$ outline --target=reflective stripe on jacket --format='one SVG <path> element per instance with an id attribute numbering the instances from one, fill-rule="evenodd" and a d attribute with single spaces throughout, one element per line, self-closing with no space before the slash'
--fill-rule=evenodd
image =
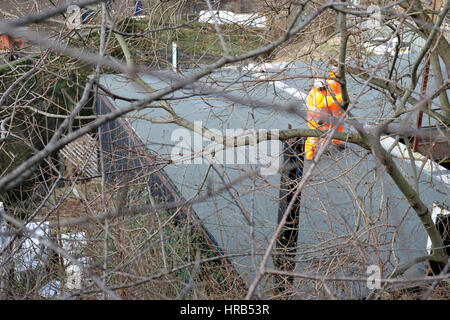
<path id="1" fill-rule="evenodd" d="M 329 74 L 332 79 L 327 80 L 327 83 L 331 90 L 335 95 L 340 94 L 341 94 L 341 90 L 339 82 L 336 80 L 336 76 L 334 72 L 332 71 L 330 71 Z"/>
<path id="2" fill-rule="evenodd" d="M 318 123 L 317 123 L 321 116 L 325 113 L 336 116 L 341 116 L 342 112 L 338 104 L 342 103 L 342 94 L 335 94 L 336 102 L 333 97 L 328 90 L 320 90 L 313 88 L 309 94 L 307 100 L 307 105 L 308 113 L 307 111 L 308 123 L 309 127 L 314 126 L 311 128 L 318 128 Z"/>

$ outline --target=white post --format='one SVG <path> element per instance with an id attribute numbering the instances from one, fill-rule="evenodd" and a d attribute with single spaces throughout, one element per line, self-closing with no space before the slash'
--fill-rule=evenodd
<path id="1" fill-rule="evenodd" d="M 71 5 L 66 9 L 66 14 L 68 15 L 66 23 L 66 25 L 69 30 L 73 30 L 75 29 L 77 30 L 81 28 L 82 20 L 82 16 L 81 9 L 79 6 L 75 5 Z"/>
<path id="2" fill-rule="evenodd" d="M 0 261 L 0 265 L 3 261 L 3 256 L 6 255 L 1 253 L 5 247 L 8 242 L 8 238 L 6 234 L 4 235 L 1 234 L 2 233 L 7 231 L 6 225 L 4 222 L 3 214 L 5 213 L 4 209 L 4 205 L 3 202 L 0 202 Z M 6 266 L 3 266 L 0 270 L 0 290 L 1 294 L 0 299 L 5 300 L 6 298 L 7 277 L 8 275 Z"/>
<path id="3" fill-rule="evenodd" d="M 4 206 L 3 202 L 0 202 L 0 230 L 2 230 L 3 224 L 3 219 L 4 221 L 3 217 L 4 211 Z M 2 242 L 0 242 L 0 247 L 2 244 Z"/>
<path id="4" fill-rule="evenodd" d="M 177 73 L 179 72 L 178 63 L 178 51 L 177 44 L 174 42 L 172 42 L 172 70 Z"/>
<path id="5" fill-rule="evenodd" d="M 66 268 L 66 276 L 67 276 L 65 285 L 67 289 L 72 290 L 80 290 L 82 286 L 81 284 L 82 280 L 82 273 L 81 268 L 77 265 L 71 265 Z"/>

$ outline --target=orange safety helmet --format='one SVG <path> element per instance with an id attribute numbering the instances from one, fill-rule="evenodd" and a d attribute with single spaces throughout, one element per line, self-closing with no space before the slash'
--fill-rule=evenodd
<path id="1" fill-rule="evenodd" d="M 333 67 L 330 71 L 329 73 L 330 77 L 337 77 L 338 73 L 338 69 L 337 67 Z"/>
<path id="2" fill-rule="evenodd" d="M 340 94 L 341 94 L 341 90 L 339 82 L 336 79 L 338 70 L 335 66 L 332 70 L 330 70 L 329 74 L 332 79 L 328 79 L 327 82 L 328 85 L 335 95 Z"/>

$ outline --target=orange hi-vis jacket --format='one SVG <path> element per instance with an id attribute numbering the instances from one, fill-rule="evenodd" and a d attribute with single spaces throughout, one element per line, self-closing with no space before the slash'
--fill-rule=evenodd
<path id="1" fill-rule="evenodd" d="M 331 126 L 326 120 L 320 118 L 324 115 L 328 115 L 334 117 L 339 117 L 343 114 L 338 104 L 342 103 L 342 94 L 335 94 L 336 102 L 335 100 L 328 90 L 320 90 L 314 87 L 310 92 L 307 99 L 307 106 L 308 110 L 307 115 L 307 122 L 310 129 L 328 130 Z M 305 144 L 305 158 L 312 161 L 319 142 L 323 142 L 323 139 L 316 137 L 308 137 Z M 337 128 L 338 133 L 343 131 L 343 126 Z M 342 143 L 338 140 L 337 140 L 333 139 L 333 143 Z"/>
<path id="2" fill-rule="evenodd" d="M 333 71 L 329 72 L 330 77 L 335 78 L 327 80 L 327 83 L 332 92 L 337 96 L 337 95 L 341 94 L 341 89 L 340 84 L 336 79 L 335 81 L 336 76 L 334 72 Z M 333 144 L 338 145 L 342 143 L 340 140 L 334 139 L 332 141 Z M 340 126 L 337 130 L 338 132 L 342 132 L 343 130 L 343 126 Z M 344 114 L 342 113 L 338 113 L 334 115 L 342 116 Z"/>

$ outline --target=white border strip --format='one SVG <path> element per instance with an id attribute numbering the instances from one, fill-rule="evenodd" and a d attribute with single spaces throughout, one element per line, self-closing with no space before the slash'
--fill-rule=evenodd
<path id="1" fill-rule="evenodd" d="M 450 210 L 445 209 L 434 203 L 433 202 L 432 219 L 435 225 L 436 224 L 436 220 L 438 215 L 448 215 L 450 214 Z M 431 240 L 428 236 L 427 243 L 427 248 L 428 254 L 431 254 L 431 250 L 432 246 Z"/>
<path id="2" fill-rule="evenodd" d="M 426 173 L 435 178 L 439 181 L 444 183 L 450 186 L 450 174 L 449 170 L 440 165 L 433 161 L 416 152 L 413 153 L 414 159 L 414 164 L 419 168 L 421 168 L 423 164 L 423 169 Z M 399 142 L 391 151 L 391 155 L 402 159 L 410 161 L 407 149 L 405 145 Z M 391 137 L 383 137 L 380 142 L 383 148 L 387 151 L 394 145 L 395 139 Z"/>
<path id="3" fill-rule="evenodd" d="M 285 62 L 276 62 L 272 63 L 267 63 L 257 64 L 251 63 L 243 67 L 243 70 L 250 72 L 255 72 L 249 76 L 262 80 L 266 80 L 269 71 L 276 72 L 286 68 L 288 64 Z M 278 80 L 273 82 L 275 87 L 286 92 L 294 97 L 298 98 L 306 103 L 307 98 L 308 94 L 301 91 L 297 89 L 290 87 L 282 81 Z"/>

